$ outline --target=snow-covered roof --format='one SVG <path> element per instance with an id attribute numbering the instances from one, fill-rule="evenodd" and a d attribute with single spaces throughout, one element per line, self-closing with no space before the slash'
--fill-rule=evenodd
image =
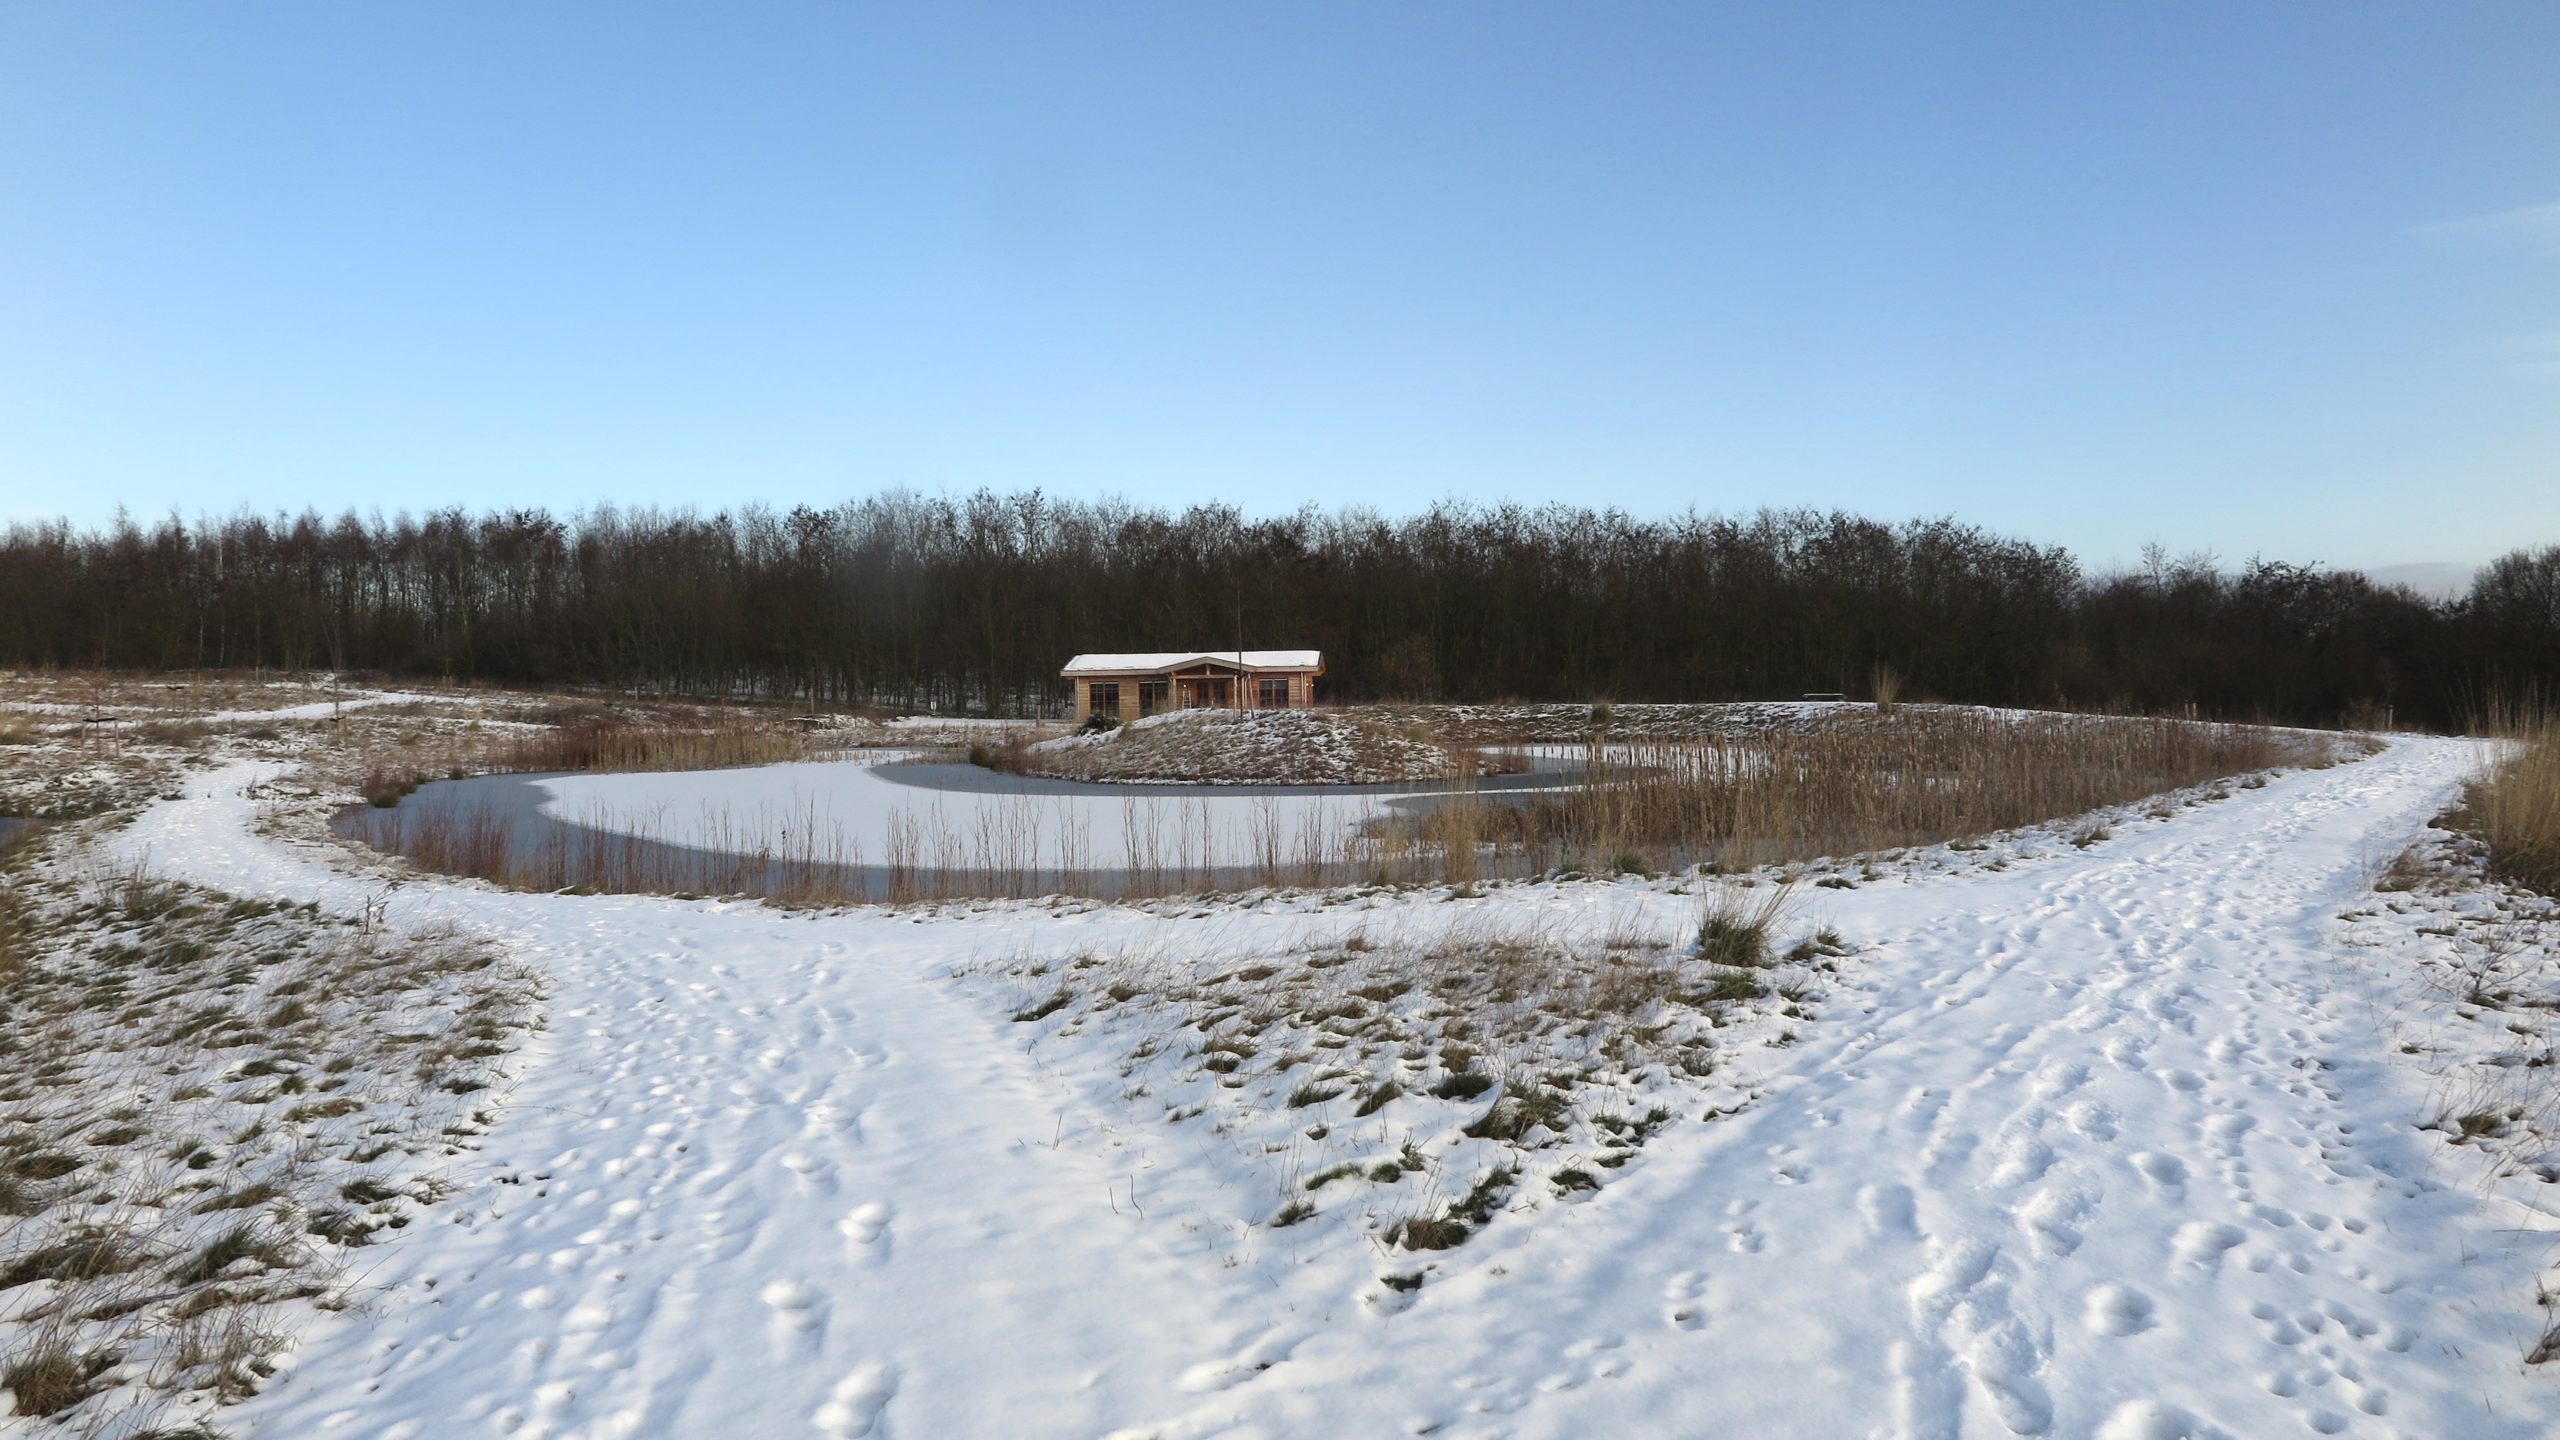
<path id="1" fill-rule="evenodd" d="M 1246 669 L 1310 670 L 1323 667 L 1320 650 L 1228 650 L 1206 651 L 1076 655 L 1064 668 L 1061 675 L 1145 672 L 1166 670 L 1202 661 L 1222 662 L 1231 666 L 1241 662 Z"/>

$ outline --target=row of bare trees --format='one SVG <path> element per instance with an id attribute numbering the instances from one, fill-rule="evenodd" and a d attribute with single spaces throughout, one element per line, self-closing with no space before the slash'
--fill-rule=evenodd
<path id="1" fill-rule="evenodd" d="M 1641 519 L 1610 510 L 1445 504 L 1411 517 L 1313 509 L 1263 520 L 1217 504 L 1176 512 L 1115 501 L 1066 501 L 1037 493 L 940 498 L 893 492 L 822 510 L 503 512 L 229 518 L 98 527 L 19 523 L 0 532 L 0 663 L 57 667 L 308 668 L 1028 712 L 1054 706 L 1061 661 L 1080 650 L 1311 646 L 1327 651 L 1332 698 L 1715 699 L 1863 690 L 1879 666 L 1892 666 L 1915 694 L 1991 702 L 2197 710 L 2322 722 L 2389 705 L 2405 720 L 2457 723 L 2486 687 L 2560 672 L 2560 553 L 2508 557 L 2467 600 L 2439 605 L 2350 573 L 2255 561 L 2233 574 L 2199 558 L 2091 577 L 2068 554 L 1942 519 L 1896 524 L 1809 510 Z"/>

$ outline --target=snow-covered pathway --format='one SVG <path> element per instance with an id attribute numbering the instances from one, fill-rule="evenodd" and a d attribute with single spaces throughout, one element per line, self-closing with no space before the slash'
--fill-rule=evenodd
<path id="1" fill-rule="evenodd" d="M 2409 1123 L 2419 1101 L 2373 1031 L 2385 984 L 2341 957 L 2333 919 L 2467 771 L 2466 746 L 2408 741 L 2367 762 L 2285 778 L 2058 859 L 1820 897 L 1865 956 L 1753 1107 L 1724 1122 L 1674 1127 L 1596 1198 L 1471 1241 L 1401 1314 L 1355 1305 L 1288 1309 L 1310 1286 L 1236 1263 L 1214 1233 L 1137 1214 L 1128 1173 L 1057 1134 L 1057 1100 L 1007 1025 L 932 976 L 988 946 L 1246 922 L 1161 920 L 1124 911 L 921 923 L 876 911 L 809 918 L 716 903 L 519 896 L 434 884 L 402 891 L 397 919 L 456 919 L 515 937 L 552 982 L 551 1026 L 507 1115 L 422 1232 L 381 1247 L 380 1304 L 309 1339 L 295 1372 L 235 1416 L 255 1435 L 1037 1436 L 1650 1435 L 2261 1437 L 2294 1434 L 2520 1437 L 2560 1434 L 2560 1386 L 2517 1365 L 2537 1321 L 2519 1288 L 2551 1246 L 2520 1209 L 2467 1188 Z M 212 776 L 123 838 L 167 871 L 239 891 L 358 905 L 361 885 L 248 834 L 247 768 Z M 1183 1385 L 1241 1355 L 1243 1380 L 1204 1398 Z M 1514 892 L 1557 908 L 1605 890 Z M 1268 916 L 1294 934 L 1322 917 Z"/>
<path id="2" fill-rule="evenodd" d="M 1763 1099 L 1732 1121 L 1678 1132 L 1646 1166 L 1578 1212 L 1525 1230 L 1375 1334 L 1317 1336 L 1272 1374 L 1168 1433 L 1351 1434 L 1585 1435 L 2270 1437 L 2297 1434 L 2548 1437 L 2560 1433 L 2560 1384 L 2519 1364 L 2541 1329 L 2528 1281 L 2555 1258 L 2553 1225 L 2458 1184 L 2411 1122 L 2422 1101 L 2373 1031 L 2386 979 L 2361 973 L 2333 942 L 2336 915 L 2449 795 L 2476 757 L 2460 743 L 2404 742 L 2379 758 L 2278 783 L 2011 874 L 1861 891 L 1837 907 L 1852 939 L 1883 943 L 1863 1017 L 1832 1011 Z"/>
<path id="3" fill-rule="evenodd" d="M 309 1339 L 296 1372 L 234 1417 L 257 1436 L 766 1436 L 891 1434 L 874 1423 L 894 1396 L 905 1435 L 1089 1435 L 1178 1398 L 1181 1371 L 1249 1345 L 1254 1309 L 1227 1293 L 1241 1280 L 1144 1224 L 1127 1175 L 1056 1139 L 1058 1114 L 1002 1016 L 984 1015 L 939 983 L 919 926 L 879 912 L 809 919 L 755 906 L 618 897 L 577 900 L 433 885 L 400 893 L 386 912 L 394 925 L 450 920 L 512 936 L 550 981 L 550 1028 L 486 1148 L 457 1163 L 465 1195 L 429 1213 L 432 1229 L 380 1247 L 369 1309 Z M 363 885 L 247 834 L 254 807 L 238 793 L 264 769 L 235 766 L 153 812 L 118 843 L 162 871 L 246 894 L 309 897 L 352 912 L 372 895 Z"/>

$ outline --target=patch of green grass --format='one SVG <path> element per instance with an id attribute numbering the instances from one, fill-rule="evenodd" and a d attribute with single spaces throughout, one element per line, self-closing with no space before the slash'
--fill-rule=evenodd
<path id="1" fill-rule="evenodd" d="M 82 1168 L 86 1162 L 71 1156 L 49 1152 L 40 1152 L 19 1157 L 10 1166 L 11 1173 L 18 1178 L 34 1181 L 50 1181 Z"/>
<path id="2" fill-rule="evenodd" d="M 340 1097 L 296 1105 L 285 1111 L 282 1117 L 285 1122 L 300 1122 L 341 1117 L 363 1109 L 360 1102 L 350 1097 Z"/>
<path id="3" fill-rule="evenodd" d="M 1560 1129 L 1568 1106 L 1567 1098 L 1557 1091 L 1537 1086 L 1529 1086 L 1504 1095 L 1479 1119 L 1465 1128 L 1462 1133 L 1469 1137 L 1515 1143 L 1520 1141 L 1536 1128 Z"/>
<path id="4" fill-rule="evenodd" d="M 1408 1217 L 1398 1225 L 1395 1236 L 1396 1242 L 1407 1250 L 1437 1250 L 1453 1248 L 1465 1240 L 1469 1229 L 1462 1223 L 1448 1218 Z"/>
<path id="5" fill-rule="evenodd" d="M 1060 987 L 1047 999 L 1018 1011 L 1012 1017 L 1014 1021 L 1024 1023 L 1041 1020 L 1066 1007 L 1072 1000 L 1072 994 L 1064 987 Z"/>
<path id="6" fill-rule="evenodd" d="M 1461 1069 L 1448 1074 L 1433 1086 L 1430 1093 L 1439 1099 L 1465 1100 L 1477 1097 L 1492 1089 L 1495 1083 L 1491 1076 L 1478 1071 Z"/>
<path id="7" fill-rule="evenodd" d="M 32 1417 L 53 1415 L 69 1409 L 95 1392 L 97 1378 L 113 1367 L 119 1356 L 104 1350 L 76 1355 L 57 1343 L 42 1347 L 0 1370 L 0 1383 L 13 1393 L 13 1413 Z"/>
<path id="8" fill-rule="evenodd" d="M 24 1254 L 0 1270 L 0 1291 L 42 1280 L 67 1282 L 125 1273 L 139 1267 L 151 1257 L 127 1238 L 90 1230 Z"/>
<path id="9" fill-rule="evenodd" d="M 290 1258 L 252 1222 L 234 1226 L 204 1246 L 170 1274 L 173 1282 L 182 1286 L 200 1285 L 217 1278 L 234 1265 L 246 1260 L 255 1260 L 269 1268 L 277 1268 L 287 1263 Z"/>

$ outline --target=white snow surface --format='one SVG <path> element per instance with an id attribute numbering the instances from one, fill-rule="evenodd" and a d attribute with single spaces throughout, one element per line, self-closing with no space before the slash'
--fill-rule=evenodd
<path id="1" fill-rule="evenodd" d="M 1707 1124 L 1685 1114 L 1596 1196 L 1530 1217 L 1499 1215 L 1404 1305 L 1377 1303 L 1377 1277 L 1423 1259 L 1254 1226 L 1201 1131 L 1110 1100 L 1110 1053 L 1041 1048 L 956 967 L 1006 953 L 1287 944 L 1487 905 L 1573 928 L 1687 921 L 1695 900 L 1641 883 L 1514 886 L 1470 902 L 1417 894 L 1352 905 L 795 913 L 721 902 L 510 894 L 434 879 L 394 893 L 395 922 L 448 919 L 504 939 L 551 978 L 551 1026 L 484 1150 L 457 1164 L 457 1198 L 377 1250 L 371 1302 L 304 1334 L 293 1365 L 224 1424 L 255 1436 L 1538 1437 L 1713 1435 L 1851 1437 L 2546 1437 L 2560 1432 L 2560 1381 L 2518 1363 L 2539 1328 L 2530 1283 L 2553 1249 L 2536 1190 L 2484 1180 L 2476 1156 L 2412 1126 L 2424 1098 L 2374 1028 L 2401 979 L 2338 947 L 2336 917 L 2472 769 L 2468 746 L 2403 738 L 2378 757 L 2274 783 L 2000 871 L 1893 879 L 1814 897 L 1862 956 L 1741 1114 Z M 236 891 L 357 908 L 378 884 L 253 833 L 255 765 L 195 777 L 116 842 L 171 874 Z"/>
<path id="2" fill-rule="evenodd" d="M 325 719 L 341 712 L 387 705 L 432 701 L 439 697 L 412 692 L 350 691 L 343 697 L 275 708 L 226 710 L 194 713 L 174 713 L 162 708 L 126 705 L 95 706 L 56 702 L 17 702 L 0 709 L 46 715 L 79 716 L 131 716 L 129 720 L 110 720 L 105 723 L 120 725 L 140 724 L 155 718 L 216 724 Z"/>

